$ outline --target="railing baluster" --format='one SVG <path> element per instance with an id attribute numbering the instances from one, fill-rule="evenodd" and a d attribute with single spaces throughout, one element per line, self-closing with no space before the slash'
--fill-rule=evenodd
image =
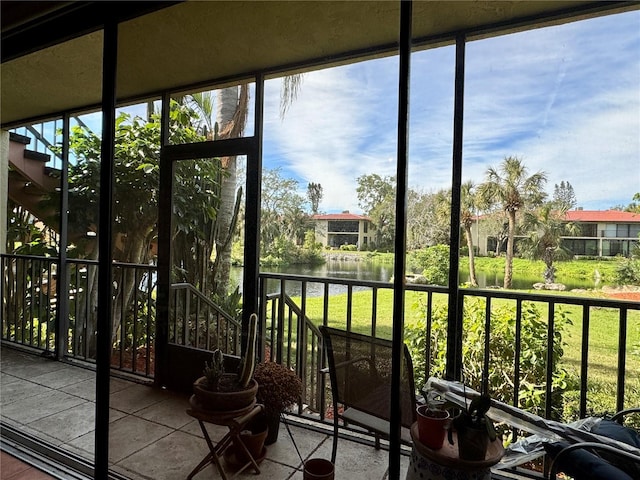
<path id="1" fill-rule="evenodd" d="M 553 390 L 552 386 L 554 365 L 554 357 L 555 331 L 554 327 L 555 311 L 555 302 L 549 302 L 548 307 L 548 317 L 547 340 L 546 372 L 545 399 L 545 417 L 551 419 L 552 417 L 552 392 Z"/>
<path id="2" fill-rule="evenodd" d="M 432 312 L 433 292 L 429 291 L 425 294 L 427 294 L 427 309 L 425 317 L 426 317 L 425 342 L 425 367 L 424 376 L 425 380 L 430 377 L 431 365 L 431 358 L 432 350 L 431 346 L 432 324 Z"/>
<path id="3" fill-rule="evenodd" d="M 586 417 L 588 378 L 588 367 L 589 345 L 590 313 L 590 308 L 587 306 L 583 306 L 582 336 L 581 345 L 581 357 L 580 380 L 580 391 L 579 414 L 580 418 Z"/>
<path id="4" fill-rule="evenodd" d="M 489 378 L 490 358 L 491 314 L 491 298 L 487 298 L 485 306 L 485 323 L 484 340 L 483 363 L 482 388 L 482 393 L 489 393 Z M 463 305 L 460 309 L 461 315 L 465 315 Z"/>
<path id="5" fill-rule="evenodd" d="M 616 406 L 616 410 L 620 411 L 624 409 L 625 378 L 626 360 L 627 309 L 623 307 L 620 310 L 619 334 L 618 345 L 618 362 L 617 385 Z"/>
<path id="6" fill-rule="evenodd" d="M 516 302 L 515 336 L 514 359 L 514 375 L 513 406 L 518 407 L 519 403 L 520 377 L 520 361 L 522 345 L 521 346 L 522 324 L 522 299 L 517 299 Z M 517 429 L 513 428 L 513 435 L 515 439 L 518 430 Z"/>
<path id="7" fill-rule="evenodd" d="M 347 287 L 347 307 L 346 330 L 351 333 L 352 330 L 352 321 L 353 299 L 353 287 L 350 283 Z"/>
<path id="8" fill-rule="evenodd" d="M 372 294 L 371 329 L 371 336 L 376 336 L 377 324 L 377 316 L 378 294 L 378 288 L 373 286 L 372 290 Z"/>

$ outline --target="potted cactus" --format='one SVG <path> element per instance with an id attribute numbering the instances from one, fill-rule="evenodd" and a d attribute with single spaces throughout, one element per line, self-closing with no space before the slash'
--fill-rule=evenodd
<path id="1" fill-rule="evenodd" d="M 235 373 L 229 373 L 225 372 L 223 353 L 218 349 L 213 352 L 211 363 L 206 361 L 202 376 L 193 383 L 193 396 L 191 400 L 192 406 L 197 409 L 219 412 L 241 412 L 254 404 L 258 387 L 257 381 L 253 378 L 256 362 L 257 322 L 257 316 L 252 314 L 249 321 L 249 332 L 246 352 L 241 361 L 239 371 Z"/>

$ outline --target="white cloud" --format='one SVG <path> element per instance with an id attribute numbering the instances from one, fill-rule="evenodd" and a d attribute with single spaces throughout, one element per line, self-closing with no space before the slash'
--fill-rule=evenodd
<path id="1" fill-rule="evenodd" d="M 603 208 L 628 203 L 640 187 L 640 12 L 629 13 L 473 42 L 467 48 L 463 178 L 481 182 L 488 165 L 496 165 L 507 155 L 521 156 L 531 171 L 546 170 L 549 175 L 549 193 L 562 179 L 573 184 L 579 203 L 586 208 Z M 397 58 L 392 57 L 307 73 L 300 92 L 283 121 L 278 116 L 279 80 L 267 83 L 265 114 L 265 168 L 281 165 L 285 174 L 298 178 L 304 191 L 308 182 L 320 182 L 324 188 L 323 211 L 357 210 L 356 177 L 365 174 L 395 175 L 397 112 Z M 449 187 L 451 178 L 453 111 L 454 47 L 417 52 L 412 59 L 409 185 L 425 191 Z"/>

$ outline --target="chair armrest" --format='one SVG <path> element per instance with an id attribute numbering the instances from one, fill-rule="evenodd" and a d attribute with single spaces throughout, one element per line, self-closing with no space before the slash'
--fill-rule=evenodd
<path id="1" fill-rule="evenodd" d="M 567 456 L 567 454 L 574 450 L 581 449 L 603 451 L 613 454 L 631 461 L 640 464 L 640 457 L 629 452 L 622 450 L 610 445 L 593 442 L 581 442 L 567 446 L 560 451 L 555 457 L 552 462 L 549 474 L 549 480 L 555 480 L 556 478 L 561 458 Z M 618 467 L 615 464 L 614 467 Z"/>
<path id="2" fill-rule="evenodd" d="M 373 363 L 370 357 L 358 357 L 353 359 L 337 363 L 333 366 L 337 369 L 340 368 L 344 368 L 355 363 L 363 361 L 368 362 L 373 367 Z"/>
<path id="3" fill-rule="evenodd" d="M 615 421 L 621 424 L 623 423 L 623 417 L 628 414 L 636 413 L 640 413 L 640 408 L 635 407 L 637 408 L 631 408 L 620 411 L 613 415 L 611 418 L 612 421 Z"/>

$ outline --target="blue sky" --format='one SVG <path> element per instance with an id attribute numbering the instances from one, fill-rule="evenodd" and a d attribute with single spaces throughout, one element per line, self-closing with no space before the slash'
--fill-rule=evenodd
<path id="1" fill-rule="evenodd" d="M 604 209 L 630 202 L 634 193 L 640 191 L 640 11 L 470 42 L 466 48 L 464 160 L 462 178 L 482 182 L 487 166 L 497 166 L 505 156 L 519 156 L 532 172 L 545 171 L 548 175 L 547 192 L 552 193 L 554 184 L 569 180 L 574 188 L 579 206 L 588 209 Z M 366 174 L 395 175 L 398 60 L 395 56 L 306 73 L 297 99 L 283 119 L 279 117 L 280 79 L 268 80 L 265 91 L 264 167 L 282 169 L 283 176 L 298 179 L 303 194 L 309 181 L 323 184 L 324 195 L 320 210 L 360 212 L 355 192 L 357 176 Z M 410 120 L 409 186 L 427 192 L 450 186 L 451 177 L 454 58 L 453 46 L 417 52 L 412 56 Z"/>

